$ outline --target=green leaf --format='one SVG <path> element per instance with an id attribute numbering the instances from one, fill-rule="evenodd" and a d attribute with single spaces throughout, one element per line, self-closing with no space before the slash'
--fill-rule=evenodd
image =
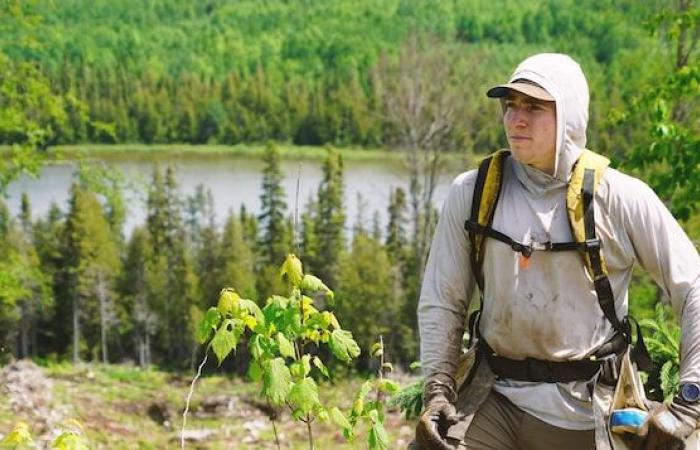
<path id="1" fill-rule="evenodd" d="M 280 354 L 285 357 L 295 357 L 295 352 L 293 344 L 281 333 L 277 333 L 276 339 Z"/>
<path id="2" fill-rule="evenodd" d="M 336 317 L 333 313 L 330 313 L 331 325 L 336 329 L 340 329 L 341 327 Z"/>
<path id="3" fill-rule="evenodd" d="M 266 306 L 271 306 L 283 309 L 287 308 L 287 307 L 289 303 L 289 298 L 277 295 L 273 295 L 267 299 Z"/>
<path id="4" fill-rule="evenodd" d="M 252 360 L 247 371 L 247 376 L 250 381 L 257 382 L 262 380 L 263 376 L 263 372 L 261 367 L 256 360 Z"/>
<path id="5" fill-rule="evenodd" d="M 28 424 L 24 422 L 18 422 L 9 434 L 4 437 L 0 442 L 2 448 L 23 448 L 25 446 L 29 447 L 33 442 Z M 7 447 L 3 444 L 11 445 Z"/>
<path id="6" fill-rule="evenodd" d="M 382 392 L 390 394 L 394 394 L 400 390 L 400 386 L 398 384 L 391 380 L 387 379 L 381 379 L 378 385 L 378 389 Z"/>
<path id="7" fill-rule="evenodd" d="M 333 407 L 330 411 L 330 415 L 333 422 L 341 428 L 351 430 L 352 426 L 348 420 L 342 412 L 337 407 Z"/>
<path id="8" fill-rule="evenodd" d="M 245 299 L 239 299 L 239 304 L 240 308 L 246 311 L 251 315 L 255 317 L 256 321 L 261 324 L 265 324 L 265 318 L 261 310 L 255 302 L 251 300 Z"/>
<path id="9" fill-rule="evenodd" d="M 222 324 L 214 336 L 211 342 L 212 349 L 214 352 L 218 360 L 219 366 L 232 350 L 236 347 L 240 333 L 240 324 L 237 324 L 233 319 L 226 319 Z"/>
<path id="10" fill-rule="evenodd" d="M 309 293 L 323 292 L 332 300 L 334 296 L 333 292 L 318 278 L 312 275 L 308 274 L 304 276 L 300 286 L 303 291 Z"/>
<path id="11" fill-rule="evenodd" d="M 217 308 L 211 307 L 206 313 L 204 317 L 198 326 L 197 329 L 196 337 L 199 343 L 203 344 L 208 341 L 213 333 L 217 328 L 221 319 L 221 314 Z"/>
<path id="12" fill-rule="evenodd" d="M 360 348 L 354 340 L 352 336 L 352 333 L 346 330 L 337 329 L 333 331 L 329 340 L 329 345 L 332 352 L 336 358 L 344 362 L 348 363 L 360 354 Z"/>
<path id="13" fill-rule="evenodd" d="M 373 357 L 378 357 L 383 355 L 383 346 L 381 343 L 377 342 L 371 345 L 370 354 Z"/>
<path id="14" fill-rule="evenodd" d="M 366 380 L 362 385 L 359 391 L 358 390 L 357 398 L 362 398 L 362 399 L 368 395 L 371 392 L 372 388 L 372 381 L 370 380 Z"/>
<path id="15" fill-rule="evenodd" d="M 393 365 L 390 363 L 386 362 L 382 364 L 382 369 L 391 372 L 393 371 Z"/>
<path id="16" fill-rule="evenodd" d="M 319 406 L 315 409 L 316 413 L 316 417 L 322 422 L 327 422 L 330 420 L 330 416 L 328 412 L 324 407 Z"/>
<path id="17" fill-rule="evenodd" d="M 306 377 L 293 384 L 293 385 L 289 393 L 288 400 L 297 411 L 302 414 L 307 414 L 313 411 L 320 403 L 317 386 L 313 379 L 308 377 Z"/>
<path id="18" fill-rule="evenodd" d="M 319 369 L 319 370 L 325 377 L 330 378 L 330 375 L 328 370 L 321 360 L 317 355 L 313 359 L 313 365 Z"/>
<path id="19" fill-rule="evenodd" d="M 224 288 L 220 293 L 217 308 L 222 315 L 229 315 L 234 316 L 238 310 L 238 306 L 240 298 L 238 294 L 234 290 L 230 288 Z"/>
<path id="20" fill-rule="evenodd" d="M 289 369 L 285 364 L 284 358 L 275 358 L 264 363 L 263 366 L 264 371 L 263 376 L 263 395 L 269 399 L 272 404 L 277 405 L 282 404 L 286 400 L 291 388 L 291 374 Z"/>
<path id="21" fill-rule="evenodd" d="M 380 421 L 375 421 L 370 430 L 368 439 L 369 449 L 372 450 L 387 450 L 388 448 L 389 440 L 388 435 L 383 425 Z"/>
<path id="22" fill-rule="evenodd" d="M 372 388 L 372 380 L 366 380 L 362 385 L 355 398 L 352 408 L 352 413 L 356 416 L 362 416 L 365 406 L 364 399 L 371 390 Z"/>
<path id="23" fill-rule="evenodd" d="M 280 273 L 282 277 L 287 279 L 294 287 L 299 287 L 302 282 L 303 278 L 303 273 L 302 264 L 300 260 L 293 254 L 289 254 L 286 259 L 282 266 Z"/>
<path id="24" fill-rule="evenodd" d="M 89 450 L 84 438 L 74 432 L 69 432 L 61 433 L 53 442 L 51 448 L 55 450 Z"/>
<path id="25" fill-rule="evenodd" d="M 250 339 L 248 344 L 248 348 L 250 353 L 254 359 L 259 360 L 264 354 L 268 353 L 267 349 L 269 345 L 267 341 L 267 338 L 259 334 L 253 334 Z"/>
<path id="26" fill-rule="evenodd" d="M 306 354 L 300 360 L 295 362 L 291 365 L 290 370 L 293 376 L 297 378 L 302 378 L 306 377 L 309 373 L 311 368 L 310 363 L 310 355 Z"/>

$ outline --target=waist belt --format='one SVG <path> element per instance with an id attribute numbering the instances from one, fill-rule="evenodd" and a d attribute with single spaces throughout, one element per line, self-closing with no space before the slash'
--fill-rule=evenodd
<path id="1" fill-rule="evenodd" d="M 497 355 L 482 338 L 479 342 L 480 349 L 493 373 L 500 377 L 520 381 L 555 383 L 560 382 L 583 381 L 590 379 L 602 370 L 601 379 L 605 384 L 613 384 L 618 377 L 619 363 L 619 356 L 624 352 L 628 345 L 623 335 L 617 335 L 602 346 L 600 351 L 589 359 L 569 361 L 550 361 L 528 358 L 521 360 L 514 360 Z"/>

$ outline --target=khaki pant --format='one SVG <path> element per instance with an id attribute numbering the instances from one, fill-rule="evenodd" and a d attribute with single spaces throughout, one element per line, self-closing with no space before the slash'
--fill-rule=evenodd
<path id="1" fill-rule="evenodd" d="M 582 431 L 562 429 L 548 424 L 519 409 L 502 395 L 492 391 L 484 403 L 480 406 L 467 430 L 465 441 L 467 450 L 547 450 L 551 449 L 572 450 L 590 450 L 595 448 L 595 441 L 594 430 L 586 430 Z"/>

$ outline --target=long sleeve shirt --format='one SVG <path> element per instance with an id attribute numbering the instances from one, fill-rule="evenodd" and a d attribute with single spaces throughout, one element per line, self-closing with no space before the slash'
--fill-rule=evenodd
<path id="1" fill-rule="evenodd" d="M 535 358 L 543 360 L 562 361 L 581 359 L 592 354 L 615 333 L 600 308 L 593 283 L 578 252 L 533 252 L 526 269 L 518 263 L 519 254 L 502 242 L 487 238 L 483 265 L 484 283 L 484 303 L 480 321 L 480 334 L 499 355 L 513 359 Z M 618 317 L 623 318 L 628 312 L 628 293 L 634 263 L 641 265 L 661 287 L 670 300 L 682 326 L 681 359 L 681 382 L 700 380 L 700 259 L 694 246 L 677 222 L 651 189 L 641 181 L 610 168 L 605 172 L 594 198 L 596 233 L 601 240 Z M 452 184 L 437 226 L 425 272 L 418 311 L 422 364 L 426 375 L 454 375 L 467 315 L 476 285 L 470 265 L 470 244 L 463 224 L 469 217 L 477 171 L 460 174 Z M 566 212 L 566 183 L 509 158 L 505 163 L 503 183 L 492 226 L 519 242 L 569 242 L 573 240 Z M 584 381 L 568 383 L 532 383 L 504 379 L 497 381 L 495 389 L 523 410 L 553 425 L 568 429 L 592 429 L 594 425 L 590 397 Z"/>

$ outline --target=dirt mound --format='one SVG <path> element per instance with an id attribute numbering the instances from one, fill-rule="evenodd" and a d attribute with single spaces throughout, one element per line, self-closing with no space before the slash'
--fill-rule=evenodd
<path id="1" fill-rule="evenodd" d="M 54 405 L 52 392 L 53 384 L 40 367 L 28 360 L 20 360 L 11 363 L 0 370 L 0 392 L 5 393 L 9 401 L 9 405 L 18 417 L 24 417 L 29 419 L 33 434 L 38 435 L 44 435 L 52 430 L 56 424 L 62 420 L 63 415 Z M 43 441 L 43 436 L 38 441 Z"/>
<path id="2" fill-rule="evenodd" d="M 52 383 L 50 379 L 46 377 L 42 369 L 29 360 L 21 360 L 12 363 L 4 367 L 0 373 L 0 385 L 7 394 L 13 411 L 19 413 L 35 411 L 40 408 L 44 408 L 51 404 L 52 400 Z"/>

